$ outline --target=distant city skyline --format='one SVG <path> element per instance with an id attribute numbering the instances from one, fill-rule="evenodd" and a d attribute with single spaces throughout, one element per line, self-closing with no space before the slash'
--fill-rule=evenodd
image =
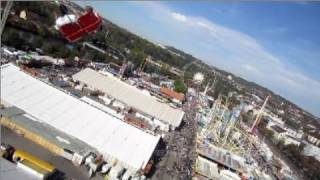
<path id="1" fill-rule="evenodd" d="M 87 4 L 92 6 L 103 16 L 116 24 L 155 42 L 176 47 L 218 68 L 225 70 L 266 87 L 319 117 L 320 113 L 320 37 L 320 20 L 320 4 L 315 2 L 265 2 L 261 3 L 251 2 L 228 2 L 224 3 L 218 2 L 154 2 L 96 1 L 90 2 L 77 2 L 82 5 Z"/>

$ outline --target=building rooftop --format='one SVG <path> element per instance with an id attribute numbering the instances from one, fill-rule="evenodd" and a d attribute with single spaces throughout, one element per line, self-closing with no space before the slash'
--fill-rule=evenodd
<path id="1" fill-rule="evenodd" d="M 219 178 L 219 175 L 218 168 L 217 164 L 206 159 L 200 156 L 198 156 L 196 161 L 196 165 L 195 172 L 210 179 L 214 179 Z"/>
<path id="2" fill-rule="evenodd" d="M 272 129 L 278 133 L 282 133 L 287 131 L 286 130 L 276 125 L 271 126 Z"/>
<path id="3" fill-rule="evenodd" d="M 19 69 L 18 67 L 10 63 L 1 66 L 1 77 L 2 99 L 6 104 L 10 104 L 21 109 L 41 122 L 49 125 L 63 132 L 84 142 L 97 149 L 100 153 L 106 157 L 111 157 L 116 159 L 133 168 L 140 169 L 145 168 L 157 145 L 160 137 L 149 134 L 122 121 L 117 118 L 98 109 L 81 100 L 66 93 L 40 80 L 35 78 Z"/>
<path id="4" fill-rule="evenodd" d="M 241 164 L 235 159 L 230 155 L 228 155 L 224 152 L 223 152 L 216 148 L 206 146 L 206 145 L 199 143 L 197 143 L 197 153 L 204 157 L 213 161 L 217 163 L 225 166 L 231 169 L 236 170 L 241 170 L 242 168 Z"/>
<path id="5" fill-rule="evenodd" d="M 161 87 L 160 90 L 160 92 L 171 98 L 176 99 L 180 101 L 183 101 L 185 97 L 184 94 L 176 92 L 175 91 L 165 87 Z"/>
<path id="6" fill-rule="evenodd" d="M 103 75 L 89 68 L 87 68 L 82 71 L 74 75 L 73 74 L 73 79 L 81 82 L 101 91 L 114 98 L 138 110 L 156 118 L 162 121 L 166 122 L 174 127 L 178 127 L 181 123 L 184 113 L 182 110 L 172 108 L 167 104 L 160 102 L 155 98 L 149 95 L 147 95 L 137 88 L 126 83 L 115 77 L 111 75 Z"/>
<path id="7" fill-rule="evenodd" d="M 51 126 L 49 124 L 43 123 L 39 120 L 32 116 L 26 113 L 20 109 L 16 107 L 8 107 L 10 108 L 0 109 L 0 113 L 2 117 L 6 117 L 9 121 L 25 129 L 30 132 L 34 133 L 44 138 L 50 142 L 62 148 L 70 150 L 74 152 L 81 152 L 87 150 L 96 153 L 97 150 L 95 148 L 91 147 L 87 144 Z"/>

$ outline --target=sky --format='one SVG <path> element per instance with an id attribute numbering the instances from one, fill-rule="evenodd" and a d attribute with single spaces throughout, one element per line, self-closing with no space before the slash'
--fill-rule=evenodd
<path id="1" fill-rule="evenodd" d="M 320 2 L 267 2 L 263 3 L 247 2 L 216 2 L 200 1 L 196 2 L 190 1 L 182 2 L 158 1 L 154 2 L 148 1 L 139 2 L 129 1 L 97 1 L 91 2 L 85 1 L 78 4 L 91 5 L 103 16 L 116 24 L 150 40 L 175 47 L 191 54 L 209 64 L 255 82 L 272 90 L 315 115 L 320 116 L 320 14 Z"/>

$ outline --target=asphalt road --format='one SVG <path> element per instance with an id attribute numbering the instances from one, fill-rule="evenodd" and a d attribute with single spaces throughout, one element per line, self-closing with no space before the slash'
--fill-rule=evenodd
<path id="1" fill-rule="evenodd" d="M 65 173 L 67 177 L 70 177 L 71 179 L 80 180 L 89 180 L 88 175 L 86 170 L 85 167 L 77 167 L 73 165 L 70 161 L 65 159 L 60 156 L 58 156 L 35 143 L 15 133 L 11 130 L 7 128 L 2 126 L 1 129 L 1 142 L 11 145 L 17 149 L 23 150 L 35 156 L 52 164 L 59 170 Z M 94 177 L 90 179 L 97 180 L 103 180 L 103 176 L 97 175 Z"/>

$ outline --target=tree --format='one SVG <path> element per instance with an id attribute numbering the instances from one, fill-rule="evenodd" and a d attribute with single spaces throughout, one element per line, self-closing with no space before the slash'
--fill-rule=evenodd
<path id="1" fill-rule="evenodd" d="M 279 140 L 279 142 L 275 145 L 281 150 L 283 150 L 285 147 L 285 143 L 283 139 Z"/>
<path id="2" fill-rule="evenodd" d="M 41 48 L 43 43 L 43 39 L 41 37 L 35 36 L 33 39 L 32 44 L 31 42 L 31 46 L 35 49 L 36 48 Z"/>
<path id="3" fill-rule="evenodd" d="M 63 46 L 55 46 L 55 56 L 61 58 L 67 58 L 69 55 L 69 50 L 62 45 Z"/>
<path id="4" fill-rule="evenodd" d="M 252 122 L 254 119 L 253 110 L 249 110 L 246 114 L 245 112 L 242 116 L 244 118 L 242 119 L 244 123 L 245 122 L 247 124 L 252 123 Z"/>
<path id="5" fill-rule="evenodd" d="M 259 129 L 261 130 L 259 131 L 263 132 L 261 133 L 265 135 L 264 136 L 270 140 L 272 140 L 274 136 L 274 132 L 264 127 L 263 127 Z"/>
<path id="6" fill-rule="evenodd" d="M 54 49 L 52 44 L 47 42 L 46 42 L 42 44 L 42 48 L 45 53 L 50 54 L 52 53 Z"/>
<path id="7" fill-rule="evenodd" d="M 184 79 L 185 81 L 190 80 L 194 79 L 193 78 L 193 73 L 189 72 L 190 71 L 185 71 L 184 74 Z"/>
<path id="8" fill-rule="evenodd" d="M 170 74 L 170 70 L 169 72 L 170 68 L 168 65 L 164 64 L 162 64 L 160 69 L 160 73 L 164 75 L 169 75 Z"/>
<path id="9" fill-rule="evenodd" d="M 174 86 L 174 91 L 182 93 L 186 93 L 187 91 L 187 87 L 181 79 L 176 79 L 178 80 L 175 80 L 174 84 L 175 88 Z"/>
<path id="10" fill-rule="evenodd" d="M 3 30 L 6 30 L 4 34 L 3 32 L 3 37 L 6 37 L 4 38 L 3 39 L 3 43 L 7 43 L 5 44 L 15 47 L 19 49 L 21 48 L 21 39 L 19 33 L 14 29 L 10 28 L 6 28 Z"/>

